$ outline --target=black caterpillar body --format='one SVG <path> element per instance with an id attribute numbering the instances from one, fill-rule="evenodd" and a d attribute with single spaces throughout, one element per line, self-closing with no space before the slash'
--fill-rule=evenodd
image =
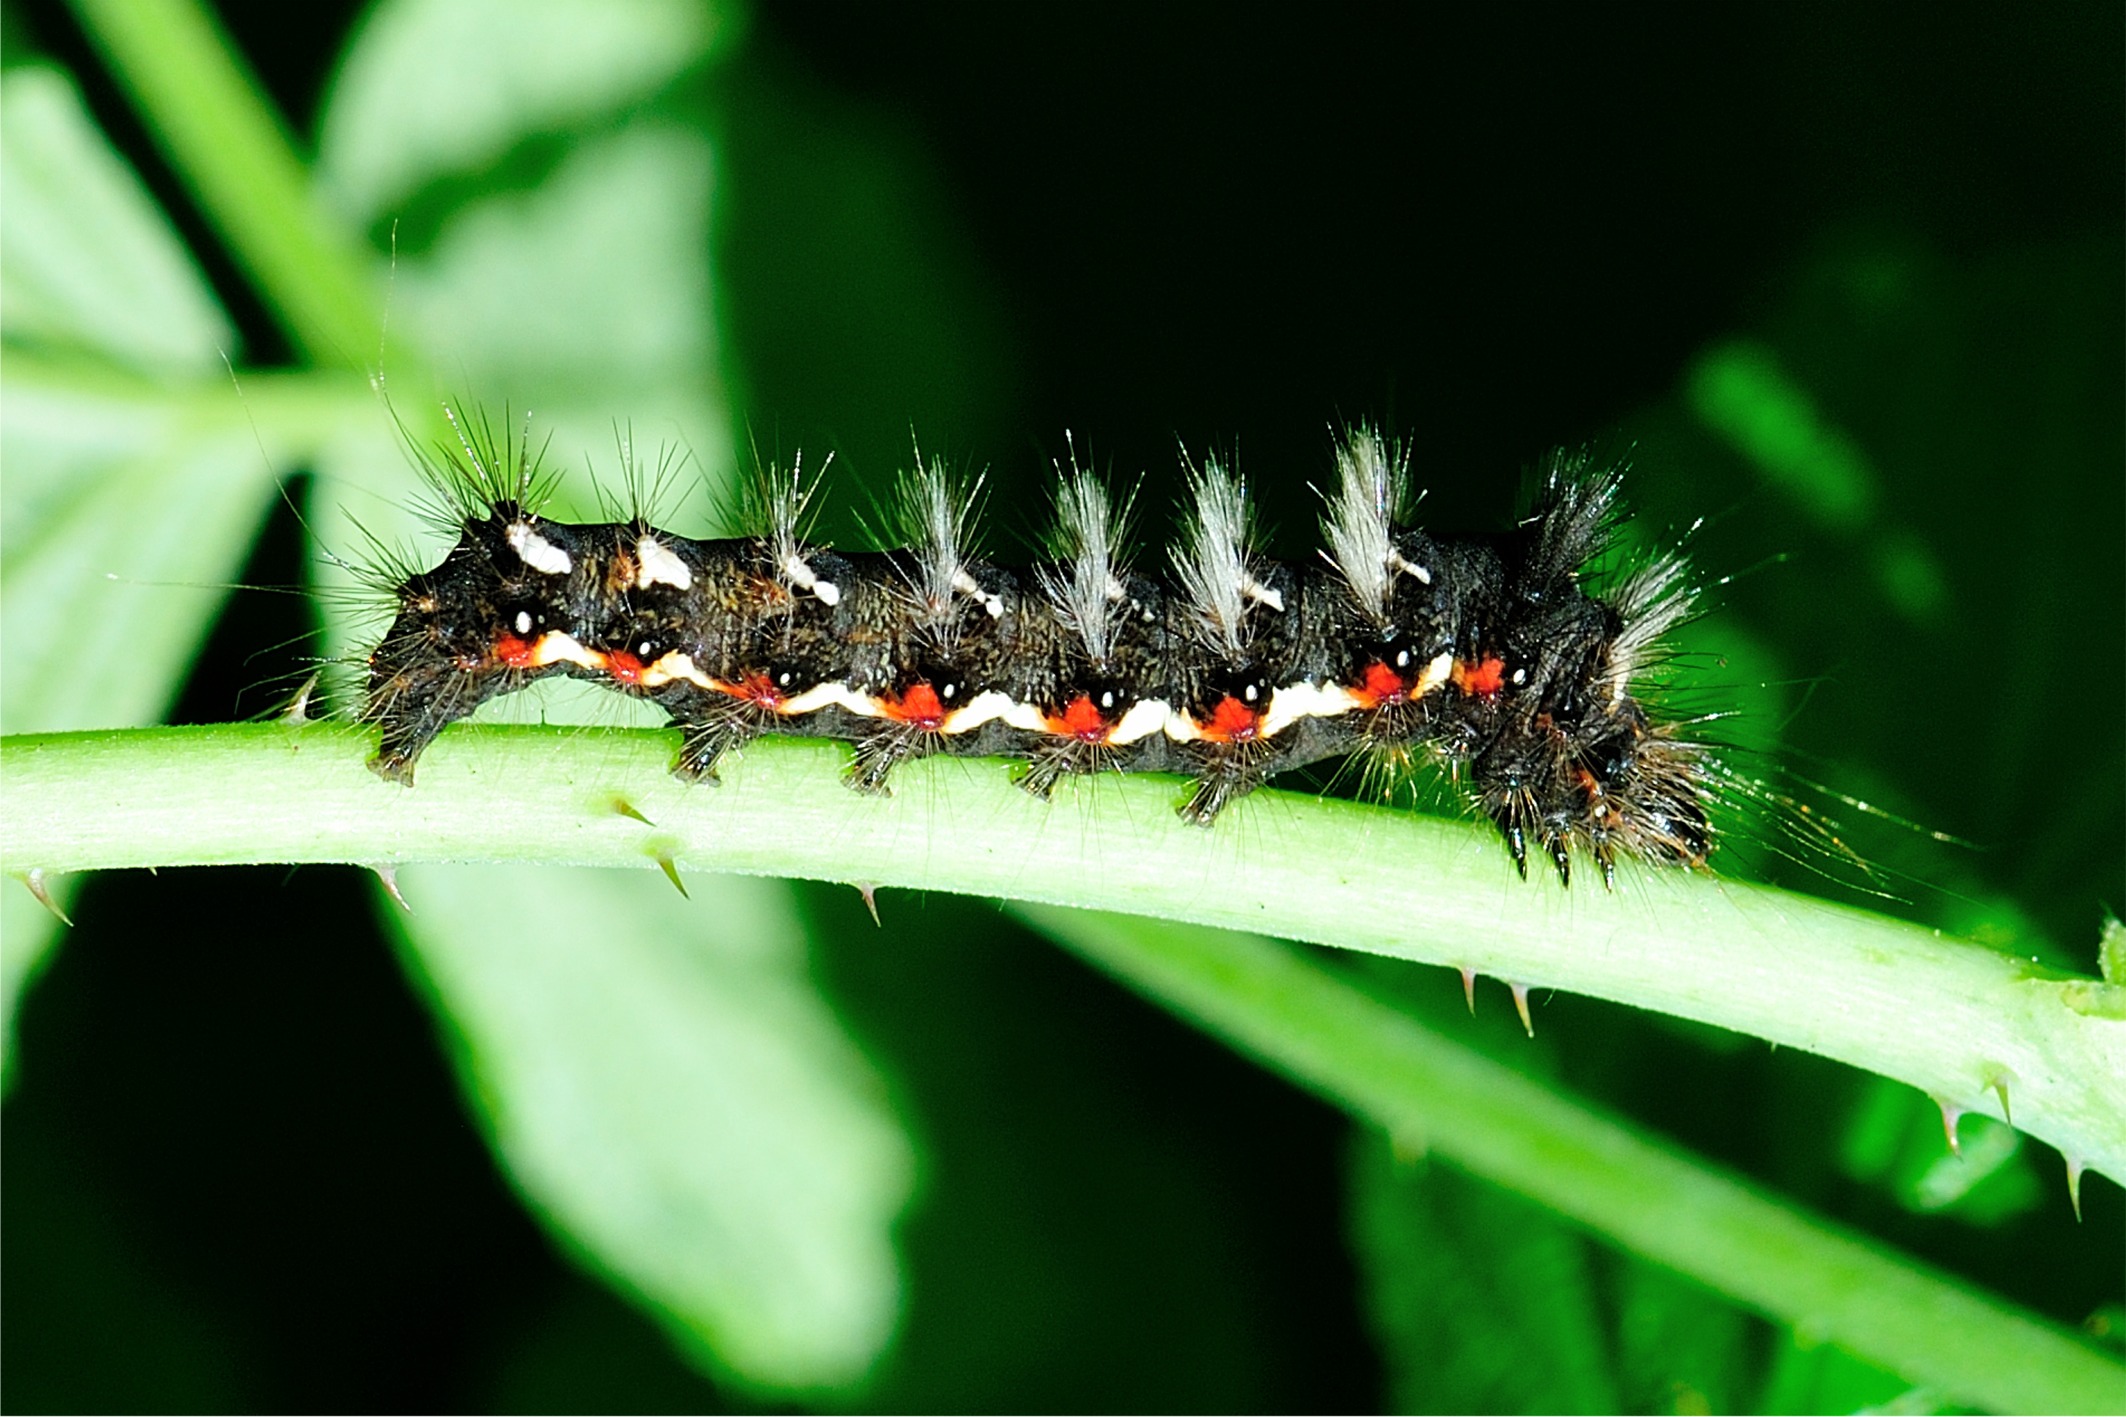
<path id="1" fill-rule="evenodd" d="M 657 704 L 684 733 L 676 773 L 711 778 L 722 756 L 764 732 L 853 741 L 852 786 L 880 792 L 898 762 L 935 752 L 1020 757 L 1027 788 L 1044 796 L 1063 776 L 1107 770 L 1181 773 L 1195 782 L 1181 812 L 1204 824 L 1268 776 L 1323 759 L 1365 754 L 1435 756 L 1498 826 L 1523 876 L 1532 847 L 1568 881 L 1575 852 L 1591 857 L 1608 881 L 1619 856 L 1697 865 L 1709 854 L 1710 750 L 1649 712 L 1642 677 L 1660 637 L 1688 613 L 1692 597 L 1680 556 L 1654 558 L 1598 599 L 1579 577 L 1616 539 L 1619 476 L 1582 456 L 1554 455 L 1534 512 L 1510 533 L 1487 538 L 1439 538 L 1405 524 L 1406 467 L 1379 435 L 1359 429 L 1341 443 L 1319 562 L 1281 563 L 1254 550 L 1244 486 L 1214 462 L 1192 473 L 1192 504 L 1167 567 L 1127 564 L 1119 515 L 1099 480 L 1073 467 L 1061 477 L 1053 558 L 1010 570 L 967 550 L 963 503 L 937 464 L 910 479 L 905 549 L 848 553 L 806 543 L 799 534 L 806 489 L 798 476 L 768 475 L 754 536 L 694 541 L 633 521 L 579 525 L 540 517 L 532 459 L 469 436 L 427 467 L 459 522 L 460 539 L 439 567 L 396 583 L 397 617 L 370 657 L 365 717 L 382 728 L 374 770 L 410 786 L 417 757 L 445 726 L 548 674 L 591 678 Z"/>

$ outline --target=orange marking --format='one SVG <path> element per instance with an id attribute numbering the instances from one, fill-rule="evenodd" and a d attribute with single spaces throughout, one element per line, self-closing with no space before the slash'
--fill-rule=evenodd
<path id="1" fill-rule="evenodd" d="M 1220 700 L 1208 721 L 1198 723 L 1203 736 L 1216 742 L 1246 742 L 1254 740 L 1259 730 L 1262 716 L 1249 706 L 1233 696 L 1227 695 Z"/>
<path id="2" fill-rule="evenodd" d="M 507 667 L 521 669 L 533 666 L 536 649 L 535 642 L 511 633 L 503 633 L 494 643 L 493 658 Z"/>
<path id="3" fill-rule="evenodd" d="M 1398 702 L 1406 698 L 1407 688 L 1402 677 L 1384 663 L 1376 661 L 1366 666 L 1354 695 L 1361 699 L 1364 708 L 1374 708 L 1384 703 Z"/>
<path id="4" fill-rule="evenodd" d="M 1061 717 L 1052 717 L 1047 720 L 1051 732 L 1092 744 L 1104 742 L 1109 734 L 1111 726 L 1089 696 L 1081 694 L 1066 704 Z"/>
<path id="5" fill-rule="evenodd" d="M 781 712 L 784 699 L 783 694 L 764 671 L 748 671 L 736 682 L 714 681 L 717 690 L 771 712 Z"/>
<path id="6" fill-rule="evenodd" d="M 912 685 L 897 698 L 890 696 L 880 696 L 879 701 L 886 716 L 912 725 L 927 731 L 937 731 L 942 725 L 946 712 L 933 686 L 920 681 Z"/>
<path id="7" fill-rule="evenodd" d="M 1586 767 L 1576 767 L 1574 772 L 1576 783 L 1587 797 L 1592 799 L 1603 795 L 1603 788 L 1597 778 Z"/>
<path id="8" fill-rule="evenodd" d="M 627 685 L 639 684 L 645 667 L 640 658 L 628 650 L 608 651 L 604 656 L 607 670 L 617 682 Z"/>
<path id="9" fill-rule="evenodd" d="M 1501 657 L 1491 656 L 1479 661 L 1457 660 L 1453 667 L 1449 678 L 1467 696 L 1495 697 L 1503 688 L 1505 663 Z"/>

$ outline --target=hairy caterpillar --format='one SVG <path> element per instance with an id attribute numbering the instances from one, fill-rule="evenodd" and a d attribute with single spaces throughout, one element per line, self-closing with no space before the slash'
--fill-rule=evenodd
<path id="1" fill-rule="evenodd" d="M 441 730 L 489 700 L 552 674 L 589 678 L 657 704 L 683 732 L 677 774 L 712 779 L 723 756 L 764 732 L 852 741 L 851 786 L 883 792 L 897 763 L 931 753 L 1019 757 L 1025 787 L 1044 796 L 1065 775 L 1107 771 L 1184 773 L 1194 784 L 1180 811 L 1203 824 L 1269 776 L 1314 762 L 1363 754 L 1435 756 L 1498 827 L 1523 877 L 1534 849 L 1569 883 L 1574 854 L 1589 856 L 1609 881 L 1618 857 L 1698 865 L 1713 847 L 1714 751 L 1649 710 L 1643 674 L 1661 637 L 1689 613 L 1694 598 L 1679 554 L 1657 555 L 1600 597 L 1583 586 L 1580 572 L 1615 543 L 1620 475 L 1583 455 L 1553 454 L 1534 511 L 1509 533 L 1485 537 L 1438 537 L 1407 524 L 1407 460 L 1377 433 L 1360 427 L 1340 440 L 1319 562 L 1281 563 L 1256 550 L 1245 485 L 1215 461 L 1190 469 L 1190 504 L 1168 565 L 1131 564 L 1118 507 L 1093 474 L 1061 467 L 1051 558 L 1011 569 L 968 550 L 965 504 L 938 462 L 919 467 L 903 491 L 904 547 L 860 553 L 808 544 L 800 530 L 809 489 L 798 472 L 763 474 L 750 536 L 698 541 L 659 531 L 647 517 L 588 525 L 542 517 L 543 484 L 529 451 L 459 423 L 458 446 L 421 459 L 459 538 L 440 565 L 393 582 L 397 616 L 369 657 L 365 716 L 382 730 L 374 771 L 410 786 L 419 755 Z"/>

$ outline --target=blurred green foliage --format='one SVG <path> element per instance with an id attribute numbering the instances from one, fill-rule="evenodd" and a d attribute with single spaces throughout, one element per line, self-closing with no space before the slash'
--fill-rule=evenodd
<path id="1" fill-rule="evenodd" d="M 443 389 L 538 412 L 570 451 L 684 440 L 712 490 L 749 454 L 837 453 L 822 530 L 847 540 L 916 436 L 989 479 L 999 544 L 1026 533 L 1065 428 L 1142 494 L 1154 534 L 1172 487 L 1174 441 L 1238 454 L 1289 554 L 1303 554 L 1331 421 L 1377 417 L 1410 443 L 1436 526 L 1495 526 L 1546 446 L 1587 441 L 1630 458 L 1648 536 L 1708 518 L 1691 549 L 1709 575 L 1742 572 L 1688 636 L 1688 704 L 1741 708 L 1767 774 L 1794 774 L 1980 845 L 1968 852 L 1862 817 L 1857 841 L 1913 917 L 2087 970 L 2100 903 L 2126 900 L 2121 276 L 2119 14 L 2091 4 L 2011 16 L 1816 5 L 1459 15 L 914 7 L 398 5 L 376 10 L 230 5 L 223 19 L 315 158 L 326 199 L 371 245 L 388 312 L 429 367 L 387 370 L 403 408 Z M 645 1282 L 657 1261 L 595 1238 L 614 1099 L 663 1095 L 638 1079 L 581 1099 L 586 1131 L 514 1145 L 492 1060 L 585 1077 L 609 1033 L 530 1009 L 483 1044 L 477 1022 L 511 975 L 446 953 L 450 913 L 536 903 L 536 887 L 469 887 L 408 924 L 413 979 L 448 991 L 452 959 L 478 973 L 441 1038 L 381 940 L 354 872 L 102 878 L 22 1007 L 2 1189 L 8 1407 L 682 1409 L 757 1404 L 762 1387 L 877 1409 L 1931 1410 L 1897 1378 L 1589 1241 L 1528 1204 L 1368 1135 L 971 902 L 887 898 L 876 928 L 853 893 L 813 887 L 702 903 L 699 950 L 800 1019 L 752 1055 L 681 1060 L 671 1080 L 785 1065 L 875 1145 L 820 1134 L 862 1243 L 896 1239 L 904 1278 L 832 1333 L 747 1345 L 744 1291 L 714 1314 Z M 212 597 L 113 596 L 100 574 L 211 583 L 235 576 L 256 522 L 164 475 L 87 519 L 123 549 L 53 533 L 73 572 L 26 590 L 38 489 L 84 487 L 121 459 L 230 470 L 202 486 L 264 513 L 270 479 L 311 471 L 310 516 L 388 517 L 405 489 L 379 429 L 284 437 L 270 389 L 209 423 L 22 377 L 72 359 L 212 375 L 216 343 L 249 369 L 288 366 L 294 341 L 227 257 L 65 11 L 9 6 L 6 215 L 8 727 L 27 688 L 127 720 L 224 718 L 267 706 L 243 689 L 301 667 L 264 649 L 312 628 L 291 602 L 238 596 L 178 692 Z M 2119 1303 L 2120 1191 L 2093 1179 L 2076 1226 L 2051 1156 L 1968 1119 L 1955 1162 L 1930 1104 L 1881 1081 L 1577 999 L 1541 999 L 1533 1045 L 1494 998 L 1468 1023 L 1452 977 L 1359 965 L 1424 1019 L 2069 1325 Z M 116 216 L 38 247 L 16 222 L 34 118 L 64 109 L 62 71 L 121 158 L 75 158 Z M 22 668 L 29 645 L 61 654 L 99 626 L 160 654 L 95 653 L 140 683 Z M 138 290 L 32 282 L 23 253 L 72 243 L 79 264 L 154 275 Z M 308 576 L 297 518 L 278 514 L 238 579 L 291 586 Z M 555 883 L 576 905 L 520 917 L 526 943 L 581 940 L 579 884 Z M 13 891 L 5 924 L 11 981 L 45 926 Z M 633 938 L 679 906 L 661 895 L 591 916 Z M 1835 892 L 1766 845 L 1728 865 Z M 133 259 L 84 243 L 126 230 L 167 244 Z"/>

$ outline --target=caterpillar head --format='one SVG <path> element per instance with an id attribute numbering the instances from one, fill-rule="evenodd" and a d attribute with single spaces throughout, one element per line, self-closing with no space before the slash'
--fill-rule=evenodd
<path id="1" fill-rule="evenodd" d="M 577 646 L 568 589 L 579 564 L 572 528 L 544 521 L 505 501 L 482 520 L 466 520 L 458 543 L 435 570 L 407 578 L 397 589 L 396 617 L 371 655 L 363 719 L 379 724 L 382 738 L 371 768 L 387 779 L 410 784 L 415 760 L 441 730 L 492 697 L 515 690 L 544 671 L 570 662 L 570 649 Z"/>

